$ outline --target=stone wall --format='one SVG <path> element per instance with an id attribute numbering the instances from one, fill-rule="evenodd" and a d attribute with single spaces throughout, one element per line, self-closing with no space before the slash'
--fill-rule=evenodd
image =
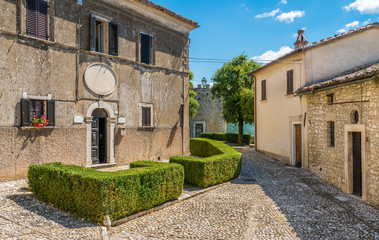
<path id="1" fill-rule="evenodd" d="M 193 89 L 196 93 L 195 99 L 199 102 L 199 108 L 197 108 L 197 112 L 194 118 L 190 118 L 190 125 L 191 137 L 195 137 L 195 126 L 194 126 L 197 121 L 198 123 L 205 122 L 205 132 L 211 132 L 226 133 L 226 128 L 227 124 L 223 118 L 221 111 L 222 111 L 222 101 L 217 99 L 212 99 L 209 86 L 198 87 Z"/>
<path id="2" fill-rule="evenodd" d="M 124 164 L 143 159 L 167 159 L 172 155 L 189 154 L 188 80 L 189 33 L 168 27 L 162 21 L 156 20 L 151 12 L 146 12 L 146 16 L 130 9 L 111 6 L 105 2 L 88 0 L 83 2 L 82 7 L 71 0 L 49 0 L 49 40 L 43 40 L 31 37 L 26 34 L 25 1 L 7 0 L 0 0 L 0 21 L 7 24 L 0 24 L 0 111 L 3 115 L 0 121 L 0 145 L 2 155 L 0 173 L 0 180 L 26 177 L 26 169 L 30 163 L 40 163 L 56 161 L 85 166 L 87 155 L 86 146 L 88 137 L 86 126 L 87 111 L 92 104 L 102 102 L 110 106 L 114 115 L 115 126 L 114 139 L 115 164 Z M 24 93 L 35 96 L 46 96 L 50 94 L 55 103 L 56 126 L 50 129 L 21 128 L 21 116 L 20 101 Z M 112 56 L 106 53 L 89 51 L 89 20 L 91 13 L 106 17 L 119 24 L 118 56 Z M 96 95 L 88 89 L 84 82 L 84 73 L 89 65 L 99 63 L 111 68 L 117 77 L 117 86 L 112 94 L 105 96 Z M 150 33 L 153 37 L 153 65 L 140 63 L 140 32 Z M 140 102 L 153 104 L 153 128 L 146 129 L 139 127 L 140 114 L 138 107 Z M 74 116 L 83 117 L 84 122 L 74 123 Z M 118 120 L 125 119 L 125 123 Z M 171 20 L 173 25 L 178 24 Z"/>
<path id="3" fill-rule="evenodd" d="M 362 159 L 364 153 L 367 170 L 362 164 L 363 170 L 363 174 L 366 173 L 366 179 L 363 183 L 367 195 L 362 198 L 374 205 L 379 206 L 379 163 L 378 159 L 379 139 L 379 119 L 377 115 L 379 111 L 379 85 L 373 81 L 364 81 L 366 82 L 357 83 L 311 94 L 306 95 L 308 103 L 307 112 L 309 163 L 309 170 L 320 178 L 345 191 L 349 192 L 347 185 L 347 174 L 346 163 L 349 154 L 344 155 L 348 149 L 349 139 L 345 139 L 345 136 L 350 137 L 346 132 L 346 126 L 354 126 L 352 119 L 352 115 L 353 111 L 358 111 L 359 115 L 359 121 L 356 126 L 362 125 L 365 132 L 364 139 L 365 144 L 364 146 L 365 152 L 362 152 Z M 328 121 L 335 121 L 335 147 L 329 147 L 329 136 Z M 327 94 L 334 94 L 334 104 L 327 104 Z"/>

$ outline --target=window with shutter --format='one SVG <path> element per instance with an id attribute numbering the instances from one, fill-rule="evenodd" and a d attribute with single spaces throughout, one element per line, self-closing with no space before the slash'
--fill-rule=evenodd
<path id="1" fill-rule="evenodd" d="M 28 99 L 21 99 L 21 126 L 30 126 L 30 100 Z"/>
<path id="2" fill-rule="evenodd" d="M 49 3 L 44 0 L 26 0 L 26 31 L 27 35 L 47 40 L 48 38 L 48 4 Z"/>
<path id="3" fill-rule="evenodd" d="M 49 126 L 55 126 L 55 101 L 53 100 L 47 100 L 47 115 L 46 117 L 49 121 Z"/>
<path id="4" fill-rule="evenodd" d="M 293 70 L 289 70 L 291 71 L 287 71 L 287 94 L 293 94 Z"/>
<path id="5" fill-rule="evenodd" d="M 90 50 L 92 51 L 96 51 L 96 47 L 95 49 L 96 43 L 96 19 L 95 17 L 91 15 L 90 18 Z"/>
<path id="6" fill-rule="evenodd" d="M 266 80 L 262 80 L 261 83 L 261 100 L 265 100 L 267 99 L 266 96 Z"/>
<path id="7" fill-rule="evenodd" d="M 151 126 L 151 107 L 142 107 L 142 126 Z"/>
<path id="8" fill-rule="evenodd" d="M 109 54 L 117 56 L 118 54 L 118 24 L 112 23 L 110 23 L 109 26 Z"/>
<path id="9" fill-rule="evenodd" d="M 55 126 L 55 101 L 53 100 L 45 100 L 25 99 L 21 99 L 21 126 L 31 126 L 34 118 L 39 119 L 43 116 L 47 119 L 49 120 L 48 126 Z"/>
<path id="10" fill-rule="evenodd" d="M 141 63 L 150 64 L 152 64 L 152 36 L 147 34 L 141 33 L 141 45 L 140 43 L 141 49 Z"/>

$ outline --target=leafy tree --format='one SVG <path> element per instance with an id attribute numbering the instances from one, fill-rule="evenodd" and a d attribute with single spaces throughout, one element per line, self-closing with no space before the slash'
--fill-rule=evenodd
<path id="1" fill-rule="evenodd" d="M 253 78 L 248 74 L 253 70 L 261 66 L 252 60 L 248 60 L 248 55 L 241 54 L 241 55 L 234 57 L 232 61 L 225 64 L 222 68 L 218 69 L 212 79 L 214 84 L 210 90 L 213 98 L 220 98 L 223 102 L 223 108 L 222 113 L 224 120 L 228 123 L 238 124 L 239 130 L 238 144 L 242 145 L 243 141 L 243 128 L 244 122 L 250 123 L 250 124 L 254 122 L 254 91 Z"/>
<path id="2" fill-rule="evenodd" d="M 192 118 L 196 115 L 197 109 L 199 106 L 198 102 L 193 98 L 197 95 L 195 91 L 192 90 L 193 84 L 193 79 L 194 75 L 192 71 L 190 71 L 189 74 L 189 84 L 190 88 L 189 95 L 189 116 Z"/>

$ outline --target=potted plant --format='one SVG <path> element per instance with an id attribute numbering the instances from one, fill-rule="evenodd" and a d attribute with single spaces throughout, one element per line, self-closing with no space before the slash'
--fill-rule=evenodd
<path id="1" fill-rule="evenodd" d="M 35 127 L 44 127 L 48 125 L 49 120 L 44 117 L 46 116 L 42 115 L 40 118 L 36 118 L 36 116 L 33 117 L 32 126 Z"/>

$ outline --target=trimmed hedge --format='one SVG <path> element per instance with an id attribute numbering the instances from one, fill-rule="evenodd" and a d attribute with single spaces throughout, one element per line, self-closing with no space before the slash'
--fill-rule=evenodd
<path id="1" fill-rule="evenodd" d="M 204 132 L 206 133 L 201 133 L 201 138 L 206 138 L 221 141 L 225 141 L 231 143 L 238 143 L 238 133 L 218 133 Z M 243 143 L 249 145 L 250 145 L 251 141 L 252 135 L 248 134 L 243 134 Z"/>
<path id="2" fill-rule="evenodd" d="M 206 187 L 227 181 L 234 178 L 238 177 L 241 170 L 242 160 L 242 154 L 231 147 L 219 141 L 202 138 L 192 138 L 190 141 L 190 148 L 191 154 L 205 158 L 178 156 L 170 157 L 170 163 L 178 163 L 183 165 L 185 174 L 185 182 L 200 187 Z"/>
<path id="3" fill-rule="evenodd" d="M 111 220 L 116 220 L 126 216 L 178 198 L 182 193 L 184 178 L 184 170 L 182 166 L 178 164 L 161 163 L 146 161 L 138 161 L 130 164 L 131 169 L 113 172 L 104 172 L 72 165 L 64 165 L 61 163 L 52 163 L 40 165 L 30 165 L 28 174 L 29 187 L 36 196 L 52 204 L 59 209 L 66 211 L 71 211 L 88 220 L 95 222 L 102 222 L 105 215 L 109 216 Z"/>

